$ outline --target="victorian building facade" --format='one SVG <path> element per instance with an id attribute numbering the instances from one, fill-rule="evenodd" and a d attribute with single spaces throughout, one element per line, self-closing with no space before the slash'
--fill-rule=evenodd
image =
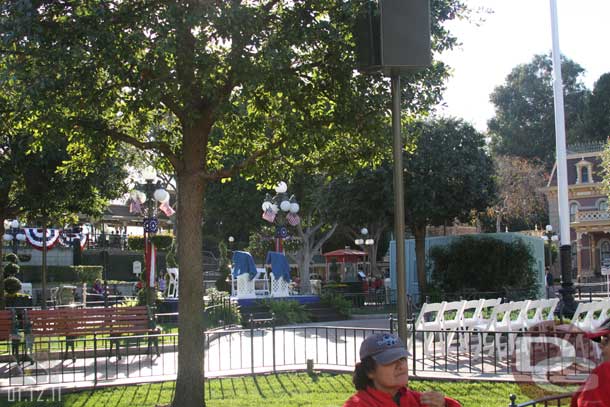
<path id="1" fill-rule="evenodd" d="M 572 258 L 572 268 L 576 275 L 578 282 L 589 279 L 600 274 L 600 270 L 603 265 L 610 266 L 610 212 L 608 212 L 608 198 L 602 187 L 602 155 L 605 144 L 601 143 L 568 146 L 567 153 L 568 191 Z M 554 230 L 559 231 L 559 220 L 557 196 L 557 165 L 555 164 L 548 183 L 543 190 L 547 198 L 549 209 L 549 220 Z"/>

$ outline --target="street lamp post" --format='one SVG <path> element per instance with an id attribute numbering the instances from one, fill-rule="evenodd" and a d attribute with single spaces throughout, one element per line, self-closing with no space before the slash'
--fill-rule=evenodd
<path id="1" fill-rule="evenodd" d="M 5 241 L 12 241 L 12 249 L 13 253 L 18 254 L 19 242 L 22 242 L 26 240 L 26 236 L 21 230 L 21 226 L 20 222 L 16 219 L 12 220 L 4 220 L 5 233 L 3 237 Z"/>
<path id="2" fill-rule="evenodd" d="M 152 298 L 155 282 L 156 250 L 149 239 L 157 233 L 159 224 L 157 216 L 157 209 L 155 205 L 155 201 L 162 203 L 168 202 L 170 197 L 168 192 L 162 188 L 161 182 L 157 178 L 157 174 L 155 170 L 152 166 L 148 166 L 141 173 L 146 183 L 136 183 L 135 188 L 130 194 L 133 201 L 144 205 L 141 211 L 144 216 L 143 221 L 143 225 L 145 248 L 145 264 L 146 276 L 144 284 L 144 288 L 146 291 L 146 304 L 151 305 L 155 299 Z"/>
<path id="3" fill-rule="evenodd" d="M 552 250 L 551 248 L 552 242 L 557 242 L 558 238 L 557 234 L 553 231 L 553 229 L 552 225 L 547 225 L 544 232 L 542 237 L 545 242 L 547 243 L 546 247 L 548 254 L 548 258 L 547 256 L 549 270 L 549 272 L 553 264 L 552 254 Z"/>
<path id="4" fill-rule="evenodd" d="M 370 238 L 368 238 L 368 229 L 364 227 L 360 231 L 360 232 L 362 236 L 359 238 L 355 239 L 354 243 L 359 246 L 361 246 L 364 250 L 368 258 L 369 262 L 369 271 L 370 269 L 370 261 L 369 248 L 375 243 L 374 239 Z"/>
<path id="5" fill-rule="evenodd" d="M 276 195 L 272 197 L 267 194 L 262 205 L 263 214 L 263 218 L 269 222 L 275 224 L 275 251 L 279 252 L 283 252 L 283 240 L 288 237 L 288 232 L 287 225 L 296 226 L 301 222 L 298 214 L 300 207 L 293 194 L 289 197 L 287 193 L 287 187 L 286 183 L 282 181 L 275 187 Z"/>

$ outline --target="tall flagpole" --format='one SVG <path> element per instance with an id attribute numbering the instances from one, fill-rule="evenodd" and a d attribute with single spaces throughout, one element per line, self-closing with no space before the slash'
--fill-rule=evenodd
<path id="1" fill-rule="evenodd" d="M 559 308 L 562 315 L 572 316 L 575 310 L 575 304 L 573 296 L 571 269 L 571 245 L 568 188 L 565 126 L 563 90 L 561 64 L 561 55 L 559 46 L 558 23 L 556 0 L 550 0 L 552 37 L 553 81 L 556 145 L 558 201 L 560 232 L 560 259 L 562 282 L 562 287 L 560 291 L 562 295 L 561 303 Z"/>

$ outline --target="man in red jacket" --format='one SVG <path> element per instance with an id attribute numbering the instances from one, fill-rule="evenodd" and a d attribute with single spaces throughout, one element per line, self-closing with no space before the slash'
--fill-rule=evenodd
<path id="1" fill-rule="evenodd" d="M 395 335 L 387 333 L 379 333 L 368 336 L 362 343 L 360 349 L 360 361 L 356 366 L 353 378 L 353 383 L 358 391 L 346 401 L 343 407 L 460 407 L 459 403 L 452 399 L 444 397 L 441 393 L 433 391 L 429 392 L 416 392 L 407 388 L 408 380 L 407 350 L 401 339 Z"/>
<path id="2" fill-rule="evenodd" d="M 597 330 L 584 334 L 588 338 L 599 343 L 602 355 L 602 363 L 593 370 L 585 383 L 574 395 L 571 402 L 571 407 L 610 407 L 610 317 L 601 324 Z"/>

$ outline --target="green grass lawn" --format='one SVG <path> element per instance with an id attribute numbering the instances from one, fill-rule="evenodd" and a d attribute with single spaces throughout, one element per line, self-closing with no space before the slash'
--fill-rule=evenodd
<path id="1" fill-rule="evenodd" d="M 247 406 L 258 407 L 310 406 L 321 407 L 341 406 L 346 399 L 354 392 L 350 375 L 321 373 L 311 376 L 305 373 L 263 375 L 234 378 L 214 379 L 206 383 L 206 406 L 211 407 Z M 164 383 L 117 387 L 61 395 L 61 401 L 52 400 L 49 392 L 45 400 L 37 402 L 23 401 L 9 401 L 4 395 L 0 405 L 26 407 L 24 406 L 73 407 L 134 407 L 141 406 L 152 407 L 169 403 L 173 397 L 174 387 L 173 381 Z M 412 380 L 410 386 L 416 391 L 437 390 L 457 399 L 466 407 L 506 407 L 509 403 L 508 394 L 513 393 L 518 396 L 517 401 L 521 402 L 531 399 L 530 395 L 525 395 L 522 388 L 513 383 L 428 381 Z M 30 400 L 30 394 L 23 393 L 22 400 Z M 534 397 L 542 396 L 540 392 Z M 39 398 L 36 393 L 33 398 Z"/>

